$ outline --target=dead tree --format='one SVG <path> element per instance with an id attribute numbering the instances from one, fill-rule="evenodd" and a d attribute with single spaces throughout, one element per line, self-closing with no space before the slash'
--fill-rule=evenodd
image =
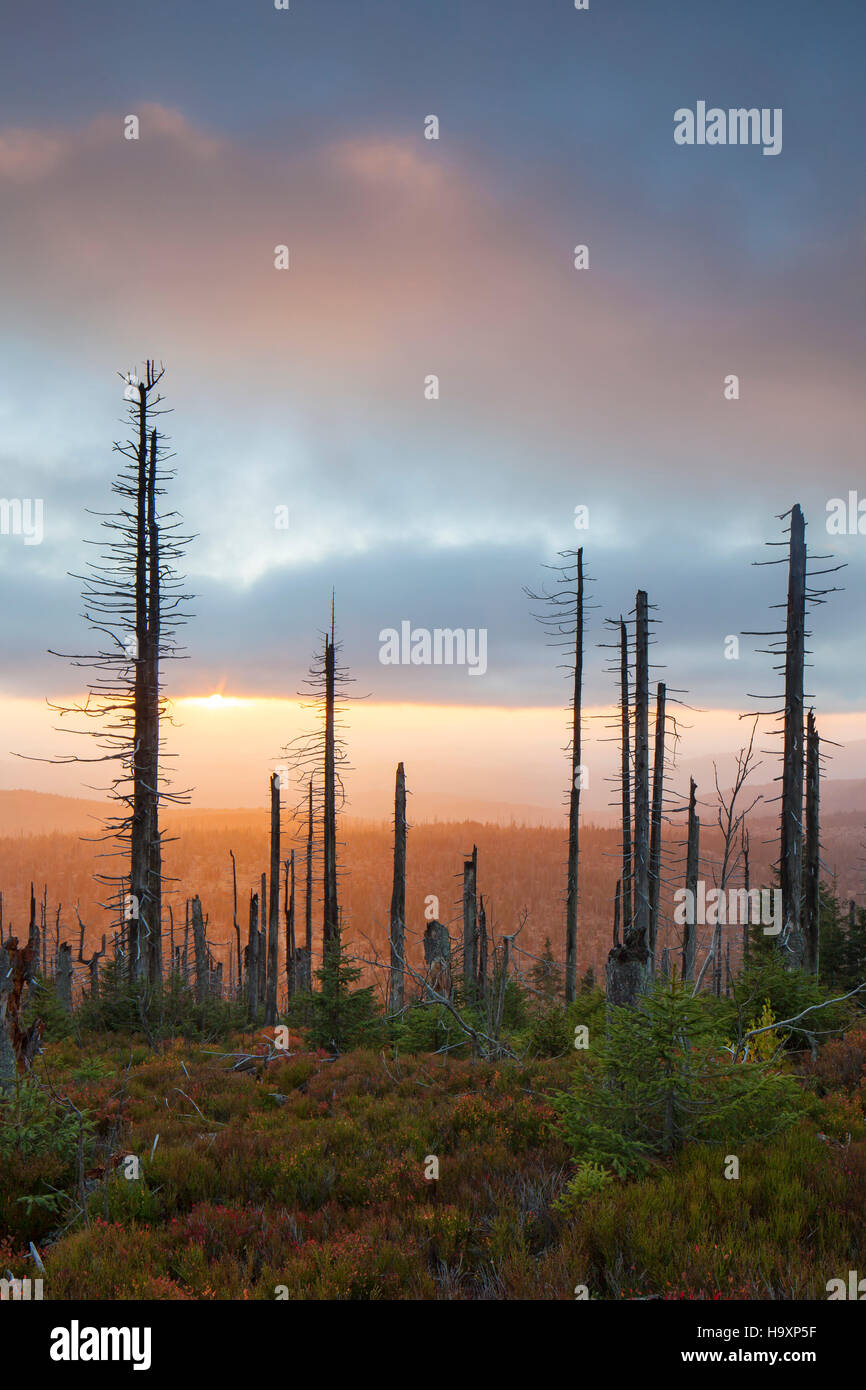
<path id="1" fill-rule="evenodd" d="M 65 942 L 59 946 L 57 963 L 56 992 L 58 1003 L 64 1012 L 71 1015 L 73 1007 L 73 976 L 72 947 Z"/>
<path id="2" fill-rule="evenodd" d="M 513 942 L 517 932 L 503 937 L 503 948 L 500 971 L 498 995 L 494 1025 L 494 1037 L 498 1043 L 500 1039 L 509 969 Z"/>
<path id="3" fill-rule="evenodd" d="M 486 1005 L 487 1001 L 488 971 L 488 941 L 485 909 L 483 895 L 479 898 L 478 919 L 478 968 L 476 982 L 476 994 L 479 1001 L 482 1005 Z"/>
<path id="4" fill-rule="evenodd" d="M 242 988 L 243 975 L 241 933 L 237 911 L 237 876 L 234 852 L 230 849 L 230 855 L 232 863 L 233 909 L 233 925 L 236 937 L 237 969 L 237 980 L 239 995 Z"/>
<path id="5" fill-rule="evenodd" d="M 621 898 L 623 935 L 628 935 L 631 930 L 633 915 L 633 862 L 631 828 L 631 743 L 630 720 L 630 693 L 628 655 L 628 633 L 625 621 L 620 616 L 620 679 L 621 807 L 622 881 Z"/>
<path id="6" fill-rule="evenodd" d="M 633 910 L 630 925 L 624 926 L 622 943 L 612 945 L 606 964 L 606 993 L 610 1005 L 633 1005 L 646 987 L 650 972 L 649 824 L 650 820 L 649 789 L 649 728 L 648 661 L 649 627 L 647 594 L 640 590 L 636 598 L 635 619 L 635 759 L 633 869 Z M 623 906 L 629 896 L 625 893 L 627 830 L 629 811 L 626 794 L 629 760 L 627 729 L 628 676 L 627 671 L 627 645 L 624 626 L 621 619 L 621 658 L 623 824 Z"/>
<path id="7" fill-rule="evenodd" d="M 803 965 L 807 947 L 803 927 L 803 802 L 804 780 L 804 671 L 807 648 L 806 613 L 808 604 L 821 603 L 833 589 L 815 589 L 809 582 L 817 576 L 835 573 L 845 566 L 837 565 L 825 570 L 808 571 L 804 516 L 799 505 L 795 504 L 789 513 L 789 542 L 770 543 L 786 546 L 788 556 L 777 561 L 756 562 L 760 564 L 788 563 L 787 599 L 785 605 L 786 621 L 784 631 L 754 632 L 743 634 L 771 638 L 768 653 L 783 659 L 776 669 L 784 671 L 784 704 L 781 710 L 783 747 L 779 872 L 783 924 L 779 942 L 789 968 L 796 969 Z M 821 560 L 832 559 L 829 555 L 811 557 Z"/>
<path id="8" fill-rule="evenodd" d="M 396 771 L 394 825 L 393 874 L 390 914 L 390 994 L 389 1009 L 391 1013 L 398 1013 L 403 1008 L 404 996 L 404 976 L 406 873 L 407 843 L 406 790 L 404 764 L 400 762 Z"/>
<path id="9" fill-rule="evenodd" d="M 278 958 L 280 871 L 280 777 L 278 773 L 273 773 L 270 780 L 270 883 L 267 958 L 267 975 L 265 1017 L 265 1026 L 274 1026 L 277 1021 L 277 992 Z"/>
<path id="10" fill-rule="evenodd" d="M 107 790 L 121 810 L 106 819 L 102 840 L 129 858 L 126 873 L 97 874 L 98 882 L 110 886 L 120 919 L 129 978 L 162 984 L 162 860 L 160 808 L 164 800 L 180 801 L 186 797 L 167 791 L 160 746 L 165 703 L 161 688 L 161 663 L 180 655 L 174 635 L 186 616 L 181 607 L 187 598 L 174 567 L 189 538 L 177 534 L 180 523 L 176 513 L 159 514 L 157 501 L 171 476 L 164 438 L 153 422 L 161 415 L 159 385 L 165 371 L 148 360 L 143 381 L 131 374 L 125 376 L 130 437 L 113 448 L 125 461 L 111 489 L 120 500 L 117 512 L 103 517 L 107 537 L 103 559 L 82 576 L 85 619 L 99 642 L 95 654 L 70 656 L 74 665 L 96 671 L 83 704 L 53 708 L 88 719 L 101 752 L 91 759 L 72 754 L 52 762 L 105 762 L 117 769 Z"/>
<path id="11" fill-rule="evenodd" d="M 464 860 L 462 901 L 463 913 L 463 972 L 464 988 L 466 999 L 470 1000 L 474 997 L 477 975 L 477 955 L 478 941 L 477 918 L 477 847 L 473 845 L 471 859 Z"/>
<path id="12" fill-rule="evenodd" d="M 742 926 L 742 958 L 744 966 L 748 962 L 750 944 L 749 940 L 751 923 L 750 870 L 750 839 L 748 830 L 743 826 L 741 833 L 741 852 L 743 863 L 744 886 L 746 897 L 746 918 Z"/>
<path id="13" fill-rule="evenodd" d="M 819 809 L 820 787 L 820 742 L 813 710 L 809 710 L 807 722 L 806 774 L 806 840 L 804 909 L 805 949 L 803 966 L 806 971 L 817 975 L 819 959 L 820 895 L 819 889 L 820 855 L 820 824 Z"/>
<path id="14" fill-rule="evenodd" d="M 263 871 L 260 882 L 260 922 L 257 947 L 258 977 L 258 1000 L 267 1008 L 267 923 L 266 914 L 268 902 L 267 875 Z"/>
<path id="15" fill-rule="evenodd" d="M 258 1013 L 259 993 L 259 974 L 258 953 L 259 942 L 258 919 L 258 894 L 250 893 L 248 943 L 245 955 L 245 975 L 246 979 L 248 1019 L 252 1027 L 256 1025 Z"/>
<path id="16" fill-rule="evenodd" d="M 342 773 L 348 769 L 348 757 L 342 732 L 345 701 L 351 698 L 346 688 L 353 681 L 338 660 L 339 646 L 335 636 L 334 602 L 332 598 L 330 631 L 323 633 L 323 649 L 315 656 L 306 683 L 309 688 L 305 707 L 314 709 L 319 728 L 295 738 L 285 750 L 308 803 L 308 827 L 319 826 L 322 882 L 323 918 L 322 929 L 323 957 L 340 952 L 341 922 L 338 895 L 338 818 L 346 803 Z M 316 840 L 308 830 L 308 904 L 312 897 L 312 863 Z M 310 938 L 307 944 L 311 968 L 312 946 L 310 921 Z"/>
<path id="17" fill-rule="evenodd" d="M 797 504 L 791 512 L 786 634 L 784 739 L 782 790 L 780 886 L 782 897 L 783 943 L 789 952 L 792 966 L 803 964 L 804 946 L 801 917 L 804 753 L 804 676 L 805 654 L 806 576 L 805 522 L 800 508 Z"/>
<path id="18" fill-rule="evenodd" d="M 323 852 L 324 866 L 323 885 L 324 905 L 323 928 L 323 959 L 328 956 L 339 940 L 339 911 L 337 893 L 336 790 L 335 741 L 335 687 L 336 661 L 332 618 L 331 636 L 325 639 L 324 669 L 325 679 L 324 815 L 323 830 Z"/>
<path id="19" fill-rule="evenodd" d="M 196 894 L 192 901 L 191 910 L 195 964 L 196 990 L 196 999 L 199 1004 L 203 1003 L 208 996 L 209 984 L 208 954 L 201 900 Z"/>
<path id="20" fill-rule="evenodd" d="M 725 893 L 729 881 L 738 868 L 742 852 L 744 828 L 748 816 L 762 798 L 757 795 L 746 808 L 740 808 L 740 799 L 745 783 L 760 764 L 755 762 L 754 743 L 758 720 L 755 715 L 748 745 L 738 751 L 733 786 L 727 794 L 721 789 L 717 764 L 713 764 L 717 805 L 717 823 L 723 838 L 723 852 L 717 887 L 721 894 Z M 720 912 L 715 926 L 712 947 L 713 975 L 713 991 L 717 998 L 721 996 L 722 964 L 721 937 L 722 917 Z M 751 916 L 747 894 L 747 914 Z"/>
<path id="21" fill-rule="evenodd" d="M 426 926 L 424 936 L 424 953 L 428 979 L 431 986 L 437 993 L 450 1000 L 452 996 L 451 940 L 446 926 L 434 918 Z"/>
<path id="22" fill-rule="evenodd" d="M 566 892 L 565 951 L 565 1002 L 570 1003 L 576 999 L 578 965 L 579 854 L 580 796 L 583 779 L 582 750 L 582 701 L 585 616 L 585 586 L 582 547 L 575 552 L 560 552 L 563 565 L 550 567 L 557 573 L 555 588 L 537 593 L 525 590 L 530 598 L 545 605 L 544 611 L 535 615 L 547 630 L 552 645 L 567 650 L 570 658 L 569 673 L 571 679 L 570 720 L 570 776 L 568 800 L 568 846 Z"/>
<path id="23" fill-rule="evenodd" d="M 313 805 L 313 781 L 310 777 L 308 792 L 308 816 L 306 850 L 306 886 L 305 909 L 305 930 L 304 989 L 309 993 L 312 989 L 312 922 L 313 900 L 313 854 L 314 832 Z"/>
<path id="24" fill-rule="evenodd" d="M 102 946 L 98 952 L 93 952 L 89 958 L 85 958 L 83 952 L 84 948 L 85 926 L 80 916 L 80 912 L 77 904 L 76 909 L 80 930 L 78 960 L 88 968 L 90 983 L 90 999 L 98 999 L 100 990 L 99 963 L 106 953 L 106 934 L 102 935 Z"/>
<path id="25" fill-rule="evenodd" d="M 647 594 L 640 590 L 636 597 L 635 702 L 634 870 L 634 927 L 636 934 L 649 944 L 650 924 L 649 858 L 649 730 L 648 651 L 649 635 Z"/>
<path id="26" fill-rule="evenodd" d="M 651 967 L 655 969 L 655 962 L 659 909 L 661 866 L 661 843 L 664 782 L 666 700 L 666 684 L 659 682 L 657 688 L 653 772 L 649 877 L 649 946 Z"/>
<path id="27" fill-rule="evenodd" d="M 684 981 L 693 981 L 695 977 L 696 953 L 696 912 L 700 846 L 700 821 L 696 813 L 696 782 L 690 778 L 686 875 L 686 919 L 684 925 L 682 963 L 682 977 Z"/>
<path id="28" fill-rule="evenodd" d="M 24 1026 L 23 1009 L 24 992 L 36 963 L 30 946 L 19 948 L 17 938 L 11 934 L 0 948 L 0 1090 L 13 1087 L 18 1074 L 29 1070 L 34 1056 L 38 1052 L 43 1030 L 42 1020 L 37 1018 L 28 1028 Z"/>
<path id="29" fill-rule="evenodd" d="M 28 934 L 28 948 L 30 953 L 31 969 L 34 975 L 39 966 L 40 950 L 40 939 L 43 951 L 47 942 L 47 932 L 43 931 L 40 938 L 40 930 L 37 920 L 34 886 L 31 881 L 30 894 L 30 910 Z M 47 976 L 47 965 L 43 963 L 43 976 Z"/>
<path id="30" fill-rule="evenodd" d="M 296 971 L 297 965 L 297 957 L 295 935 L 295 874 L 294 851 L 292 849 L 289 860 L 285 861 L 285 894 L 284 905 L 286 944 L 286 963 L 287 993 L 289 998 L 293 997 L 297 987 Z"/>

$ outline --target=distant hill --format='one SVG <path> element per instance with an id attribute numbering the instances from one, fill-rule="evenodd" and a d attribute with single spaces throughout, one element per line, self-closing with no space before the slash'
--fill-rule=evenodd
<path id="1" fill-rule="evenodd" d="M 113 809 L 109 802 L 82 799 L 24 790 L 0 790 L 0 835 L 62 833 L 90 833 Z"/>
<path id="2" fill-rule="evenodd" d="M 113 803 L 17 789 L 0 791 L 0 836 L 53 834 L 89 834 L 98 828 L 104 817 L 116 813 Z M 411 825 L 469 822 L 492 825 L 561 828 L 566 821 L 563 808 L 434 794 L 410 801 L 409 814 Z M 255 828 L 267 810 L 264 801 L 261 808 L 168 807 L 164 816 L 166 827 L 235 825 Z M 822 815 L 862 820 L 866 841 L 866 778 L 826 780 L 821 787 Z M 780 784 L 769 782 L 744 787 L 741 803 L 747 805 L 759 794 L 762 798 L 752 815 L 759 821 L 777 818 Z M 618 824 L 617 811 L 588 803 L 583 814 L 583 823 L 612 828 Z M 704 780 L 698 782 L 698 796 L 706 808 L 716 800 L 710 763 L 703 769 Z M 684 795 L 688 786 L 677 773 L 670 781 L 670 788 Z M 381 823 L 365 816 L 346 815 L 346 821 L 360 824 Z"/>

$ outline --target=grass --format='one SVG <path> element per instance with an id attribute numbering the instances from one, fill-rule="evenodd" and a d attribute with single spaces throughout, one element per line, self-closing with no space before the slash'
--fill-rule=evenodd
<path id="1" fill-rule="evenodd" d="M 35 1240 L 45 1265 L 45 1295 L 51 1299 L 573 1299 L 580 1284 L 595 1298 L 824 1299 L 827 1281 L 858 1267 L 866 1191 L 866 1033 L 823 1048 L 818 1062 L 797 1071 L 804 1094 L 803 1116 L 789 1130 L 764 1143 L 738 1146 L 740 1178 L 725 1178 L 727 1146 L 691 1145 L 638 1180 L 612 1180 L 573 1203 L 559 1200 L 577 1168 L 558 1128 L 550 1097 L 567 1084 L 579 1056 L 494 1065 L 434 1055 L 392 1056 L 362 1050 L 337 1058 L 302 1052 L 268 1068 L 260 1079 L 230 1071 L 230 1062 L 189 1042 L 166 1044 L 159 1054 L 105 1037 L 49 1044 L 36 1072 L 87 1116 L 92 1130 L 84 1153 L 87 1224 L 76 1201 L 82 1175 L 75 1148 L 53 1153 L 37 1125 L 31 1154 L 6 1155 L 0 1177 L 0 1264 L 21 1276 L 32 1272 L 27 1242 Z M 52 1188 L 64 1193 L 62 1213 L 34 1201 Z M 124 1178 L 123 1156 L 138 1156 L 140 1177 Z M 427 1157 L 439 1158 L 439 1182 L 424 1179 Z"/>

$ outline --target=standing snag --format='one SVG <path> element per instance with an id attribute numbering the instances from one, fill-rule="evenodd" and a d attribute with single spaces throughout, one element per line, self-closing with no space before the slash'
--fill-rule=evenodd
<path id="1" fill-rule="evenodd" d="M 571 679 L 570 720 L 570 777 L 568 799 L 568 844 L 566 886 L 565 957 L 565 1002 L 574 1002 L 577 994 L 578 919 L 579 901 L 579 844 L 580 798 L 584 773 L 582 761 L 582 706 L 585 615 L 585 591 L 583 549 L 559 552 L 564 564 L 551 567 L 557 574 L 554 588 L 537 593 L 524 589 L 530 599 L 544 604 L 544 611 L 534 615 L 551 637 L 550 645 L 567 650 L 570 658 L 569 672 Z"/>
<path id="2" fill-rule="evenodd" d="M 52 762 L 111 762 L 116 768 L 108 793 L 123 809 L 106 820 L 102 838 L 116 855 L 118 843 L 128 851 L 128 872 L 96 875 L 97 881 L 111 887 L 130 981 L 147 980 L 154 990 L 162 984 L 162 836 L 159 811 L 164 801 L 183 802 L 185 796 L 167 791 L 161 756 L 161 729 L 166 709 L 161 684 L 162 662 L 181 656 L 175 633 L 187 618 L 181 607 L 190 596 L 182 592 L 182 580 L 174 568 L 189 538 L 178 534 L 180 520 L 176 512 L 158 513 L 158 499 L 175 472 L 165 466 L 169 457 L 164 438 L 154 422 L 163 414 L 159 385 L 165 370 L 148 360 L 143 381 L 131 374 L 125 375 L 130 437 L 113 448 L 126 461 L 111 488 L 120 501 L 118 512 L 102 516 L 107 534 L 101 563 L 91 565 L 83 580 L 84 617 L 100 644 L 94 654 L 70 656 L 73 665 L 97 671 L 82 705 L 53 706 L 61 715 L 76 714 L 94 722 L 91 732 L 102 752 L 90 759 L 73 754 Z"/>
<path id="3" fill-rule="evenodd" d="M 390 913 L 390 945 L 391 955 L 390 992 L 389 1009 L 391 1013 L 397 1013 L 403 1008 L 404 996 L 404 971 L 407 827 L 406 818 L 406 790 L 404 766 L 402 762 L 397 766 L 395 788 L 393 877 Z"/>

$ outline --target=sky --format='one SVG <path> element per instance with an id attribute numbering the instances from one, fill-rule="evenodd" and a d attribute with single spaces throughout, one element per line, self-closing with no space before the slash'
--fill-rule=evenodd
<path id="1" fill-rule="evenodd" d="M 77 580 L 111 502 L 112 442 L 125 436 L 121 373 L 161 359 L 177 475 L 168 500 L 194 535 L 185 563 L 195 616 L 185 631 L 188 659 L 170 667 L 184 777 L 203 805 L 255 804 L 258 760 L 273 759 L 304 720 L 295 700 L 334 595 L 344 659 L 367 703 L 354 719 L 359 806 L 386 814 L 391 765 L 402 757 L 419 798 L 469 797 L 496 803 L 557 804 L 567 687 L 526 597 L 561 551 L 582 544 L 591 585 L 585 699 L 598 714 L 616 697 L 603 619 L 630 613 L 638 587 L 655 603 L 657 673 L 704 714 L 685 759 L 739 746 L 736 712 L 778 687 L 758 640 L 742 637 L 738 659 L 725 658 L 727 636 L 770 626 L 768 604 L 784 600 L 784 570 L 754 566 L 783 535 L 782 513 L 801 502 L 811 551 L 846 561 L 838 592 L 814 613 L 810 697 L 841 740 L 861 738 L 863 535 L 827 535 L 827 503 L 866 488 L 862 464 L 864 339 L 863 10 L 859 3 L 591 1 L 585 12 L 562 0 L 403 3 L 296 0 L 283 12 L 264 0 L 153 3 L 143 12 L 113 3 L 6 3 L 0 75 L 0 489 L 4 498 L 42 500 L 42 543 L 0 533 L 4 642 L 0 705 L 10 756 L 0 757 L 1 783 L 79 794 L 94 778 L 13 758 L 59 751 L 46 701 L 76 695 L 80 674 L 48 651 L 87 651 Z M 674 112 L 700 103 L 783 111 L 783 149 L 676 145 Z M 403 624 L 486 632 L 486 668 L 381 663 L 381 632 Z M 574 268 L 575 246 L 588 246 L 589 268 Z M 275 247 L 288 246 L 289 269 L 275 269 Z M 739 399 L 724 397 L 729 374 L 739 377 Z"/>

